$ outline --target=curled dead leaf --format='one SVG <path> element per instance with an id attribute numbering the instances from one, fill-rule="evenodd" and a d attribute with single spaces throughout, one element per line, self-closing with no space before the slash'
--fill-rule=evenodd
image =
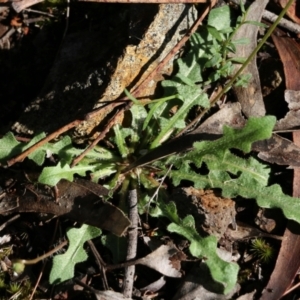
<path id="1" fill-rule="evenodd" d="M 179 271 L 181 267 L 180 261 L 187 259 L 184 253 L 178 249 L 173 245 L 163 245 L 145 257 L 138 260 L 138 264 L 144 265 L 157 271 L 166 276 L 178 278 L 183 275 Z"/>

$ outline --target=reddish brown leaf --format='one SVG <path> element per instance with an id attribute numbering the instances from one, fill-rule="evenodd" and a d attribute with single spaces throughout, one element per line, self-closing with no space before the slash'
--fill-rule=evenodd
<path id="1" fill-rule="evenodd" d="M 300 1 L 298 0 L 296 0 L 290 7 L 287 12 L 286 15 L 296 23 L 300 24 Z M 283 8 L 285 7 L 288 1 L 289 0 L 278 0 L 278 4 Z"/>
<path id="2" fill-rule="evenodd" d="M 300 71 L 300 47 L 298 43 L 293 39 L 287 36 L 282 35 L 282 31 L 277 29 L 276 32 L 278 34 L 272 34 L 272 38 L 277 49 L 280 57 L 283 64 L 284 72 L 285 76 L 286 88 L 292 90 L 300 90 L 300 83 L 299 79 Z"/>

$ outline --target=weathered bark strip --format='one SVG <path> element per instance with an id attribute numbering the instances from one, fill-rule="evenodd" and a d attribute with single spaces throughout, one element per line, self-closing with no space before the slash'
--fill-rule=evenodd
<path id="1" fill-rule="evenodd" d="M 58 58 L 39 97 L 32 102 L 25 110 L 24 114 L 20 118 L 12 127 L 16 132 L 31 134 L 41 131 L 52 132 L 75 119 L 80 119 L 94 108 L 102 106 L 104 102 L 116 100 L 127 86 L 132 87 L 140 82 L 176 44 L 187 28 L 193 24 L 196 13 L 192 6 L 183 4 L 145 5 L 134 5 L 130 7 L 132 17 L 127 24 L 122 24 L 112 32 L 107 33 L 108 28 L 103 28 L 102 32 L 83 32 L 67 35 Z M 86 122 L 77 130 L 77 135 L 85 137 L 93 131 L 95 127 L 109 114 L 111 110 L 103 110 L 103 112 L 95 118 Z M 157 83 L 153 81 L 145 92 L 145 96 L 152 96 Z M 165 70 L 166 74 L 172 72 L 172 61 Z M 130 29 L 126 26 L 130 23 Z"/>
<path id="2" fill-rule="evenodd" d="M 261 87 L 258 70 L 256 64 L 256 59 L 253 59 L 248 65 L 242 74 L 251 74 L 252 76 L 249 82 L 246 87 L 232 87 L 242 108 L 243 113 L 248 117 L 253 116 L 264 116 L 266 112 L 265 111 L 265 107 L 262 96 Z M 234 41 L 243 38 L 248 38 L 250 44 L 242 45 L 237 46 L 237 50 L 234 57 L 240 57 L 247 58 L 255 48 L 257 45 L 257 34 L 259 29 L 257 25 L 247 24 L 243 24 L 234 37 Z M 252 3 L 247 14 L 246 19 L 250 21 L 255 21 L 260 22 L 264 10 L 269 0 L 257 0 Z M 240 67 L 238 64 L 235 69 L 236 72 Z"/>

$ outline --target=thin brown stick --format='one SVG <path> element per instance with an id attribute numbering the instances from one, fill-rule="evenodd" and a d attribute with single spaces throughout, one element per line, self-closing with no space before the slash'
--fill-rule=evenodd
<path id="1" fill-rule="evenodd" d="M 300 282 L 299 282 L 292 287 L 285 291 L 283 295 L 281 296 L 283 297 L 290 293 L 294 290 L 300 286 Z"/>
<path id="2" fill-rule="evenodd" d="M 117 269 L 125 268 L 133 265 L 141 264 L 142 258 L 136 258 L 138 259 L 129 260 L 122 263 L 120 263 L 112 265 L 106 265 L 105 267 L 106 271 L 111 271 Z"/>
<path id="3" fill-rule="evenodd" d="M 64 241 L 54 248 L 46 253 L 34 259 L 30 259 L 26 260 L 27 259 L 17 260 L 24 264 L 26 265 L 30 265 L 35 264 L 50 256 L 64 247 L 69 243 L 68 240 L 66 240 Z"/>
<path id="4" fill-rule="evenodd" d="M 25 158 L 40 147 L 58 136 L 63 133 L 74 127 L 78 125 L 83 121 L 80 120 L 76 120 L 64 126 L 46 137 L 27 149 L 19 155 L 18 156 L 7 161 L 7 166 L 9 167 L 13 165 L 18 162 L 22 162 Z"/>
<path id="5" fill-rule="evenodd" d="M 104 109 L 107 109 L 109 106 L 111 110 L 112 109 L 121 105 L 128 102 L 130 100 L 126 97 L 122 97 L 124 98 L 119 99 L 107 104 L 107 105 L 99 107 L 94 110 L 90 112 L 85 115 L 85 120 L 90 120 L 96 116 L 98 115 L 98 113 Z"/>
<path id="6" fill-rule="evenodd" d="M 16 215 L 11 218 L 4 223 L 0 226 L 0 231 L 1 231 L 10 224 L 20 217 L 20 214 Z"/>
<path id="7" fill-rule="evenodd" d="M 98 266 L 101 273 L 101 277 L 103 286 L 105 290 L 109 290 L 109 286 L 107 280 L 106 273 L 106 269 L 105 267 L 106 265 L 102 258 L 100 254 L 97 250 L 92 240 L 88 240 L 90 241 L 87 241 L 89 245 L 96 260 L 96 262 Z"/>

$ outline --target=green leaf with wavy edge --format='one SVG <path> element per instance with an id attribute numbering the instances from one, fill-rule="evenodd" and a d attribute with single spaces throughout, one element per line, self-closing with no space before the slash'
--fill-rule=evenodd
<path id="1" fill-rule="evenodd" d="M 47 143 L 41 146 L 29 155 L 28 158 L 32 160 L 39 165 L 43 165 L 46 155 L 54 154 L 58 154 L 62 159 L 69 160 L 71 159 L 71 154 L 67 152 L 73 148 L 70 137 L 67 136 L 62 139 L 54 143 Z M 41 133 L 33 137 L 30 141 L 26 143 L 17 141 L 12 133 L 8 132 L 0 141 L 0 160 L 7 160 L 21 153 L 30 147 L 35 144 L 46 136 L 44 132 Z"/>
<path id="2" fill-rule="evenodd" d="M 249 159 L 244 159 L 233 154 L 227 149 L 224 156 L 222 160 L 218 159 L 213 155 L 204 155 L 203 160 L 207 165 L 209 170 L 213 170 L 226 171 L 236 175 L 240 173 L 248 174 L 250 176 L 261 184 L 265 186 L 268 184 L 270 170 L 269 166 L 261 163 L 253 157 L 247 158 Z"/>
<path id="3" fill-rule="evenodd" d="M 28 158 L 34 161 L 36 164 L 41 165 L 44 163 L 45 157 L 47 154 L 47 147 L 45 144 L 44 147 L 40 147 L 29 155 Z M 33 137 L 29 143 L 26 143 L 22 150 L 23 151 L 27 149 L 35 144 L 44 138 L 47 135 L 43 132 Z"/>
<path id="4" fill-rule="evenodd" d="M 58 166 L 50 167 L 45 167 L 40 175 L 38 179 L 39 182 L 45 184 L 52 186 L 54 186 L 62 179 L 66 179 L 72 182 L 74 174 L 78 174 L 82 176 L 85 176 L 87 171 L 93 171 L 97 169 L 97 165 L 80 165 L 82 164 L 77 165 L 72 168 L 67 164 L 66 163 L 63 167 L 61 162 L 60 162 L 56 165 Z"/>
<path id="5" fill-rule="evenodd" d="M 177 99 L 184 99 L 183 95 L 187 92 L 185 90 L 181 93 L 177 90 L 184 87 L 183 83 L 189 83 L 186 88 L 191 87 L 191 93 L 198 83 L 203 81 L 202 75 L 202 69 L 204 66 L 213 56 L 211 52 L 212 36 L 207 34 L 207 30 L 202 30 L 204 31 L 192 35 L 189 40 L 191 47 L 190 51 L 182 58 L 178 59 L 177 62 L 179 69 L 178 73 L 170 80 L 163 81 L 162 83 L 165 93 L 166 99 L 170 100 L 170 97 L 177 96 Z M 176 101 L 162 101 L 154 104 L 150 104 L 151 112 L 156 120 L 161 120 L 162 116 L 169 120 L 169 111 L 171 107 L 178 104 L 178 100 Z M 165 134 L 161 132 L 162 138 L 167 137 L 173 132 L 171 131 Z M 208 99 L 204 99 L 203 106 L 207 107 L 208 103 Z M 180 117 L 183 121 L 189 111 L 187 110 L 184 115 Z M 198 94 L 202 93 L 198 86 Z M 157 128 L 155 120 L 153 127 Z M 178 119 L 174 122 L 178 125 Z M 147 118 L 147 124 L 150 119 Z M 158 131 L 160 132 L 161 127 Z"/>
<path id="6" fill-rule="evenodd" d="M 237 178 L 232 178 L 227 172 L 214 170 L 215 171 L 210 171 L 208 175 L 200 175 L 186 168 L 182 168 L 180 171 L 173 171 L 169 174 L 175 186 L 179 184 L 181 180 L 186 180 L 194 182 L 194 187 L 202 189 L 207 188 L 218 188 L 222 189 L 222 196 L 232 198 L 239 196 L 249 199 L 256 199 L 258 206 L 265 208 L 277 208 L 281 209 L 286 218 L 300 223 L 300 203 L 299 198 L 295 198 L 284 194 L 282 191 L 280 186 L 276 184 L 275 185 L 267 186 L 263 185 L 248 174 L 243 173 Z"/>
<path id="7" fill-rule="evenodd" d="M 152 105 L 150 105 L 150 111 L 148 112 L 143 125 L 142 130 L 146 130 L 147 126 L 148 126 L 150 121 L 154 115 L 157 110 L 166 102 L 170 100 L 174 99 L 178 97 L 178 95 L 171 95 L 173 96 L 166 97 L 159 99 L 158 99 L 154 101 L 158 101 Z"/>
<path id="8" fill-rule="evenodd" d="M 86 260 L 88 256 L 83 248 L 84 243 L 87 241 L 97 237 L 101 235 L 101 230 L 98 228 L 83 224 L 80 228 L 73 228 L 67 231 L 67 235 L 69 240 L 69 245 L 68 249 L 64 254 L 56 255 L 53 259 L 53 265 L 50 274 L 49 280 L 50 284 L 58 284 L 74 277 L 74 269 L 76 264 L 82 262 Z"/>
<path id="9" fill-rule="evenodd" d="M 22 152 L 22 143 L 18 142 L 14 136 L 13 133 L 9 132 L 8 131 L 0 140 L 0 161 L 4 161 L 9 159 L 17 155 Z"/>
<path id="10" fill-rule="evenodd" d="M 178 217 L 176 206 L 174 202 L 165 203 L 161 198 L 155 209 L 150 210 L 150 216 L 157 217 L 163 216 L 168 218 L 172 223 L 166 228 L 171 232 L 175 232 L 183 236 L 191 242 L 189 249 L 192 255 L 199 258 L 205 258 L 205 262 L 209 268 L 213 279 L 217 282 L 221 283 L 224 288 L 224 294 L 228 293 L 235 285 L 239 268 L 237 264 L 225 262 L 216 254 L 217 244 L 217 240 L 215 236 L 201 237 L 195 228 L 195 222 L 193 216 L 189 215 L 182 220 Z"/>
<path id="11" fill-rule="evenodd" d="M 192 255 L 199 258 L 205 258 L 205 262 L 209 268 L 211 273 L 212 278 L 217 282 L 221 283 L 224 288 L 224 295 L 231 291 L 234 286 L 236 282 L 239 268 L 237 264 L 231 263 L 226 262 L 219 257 L 216 252 L 217 246 L 217 241 L 216 237 L 212 236 L 206 237 L 204 238 L 199 235 L 195 228 L 195 224 L 194 219 L 191 215 L 187 215 L 180 223 L 172 223 L 166 228 L 171 232 L 175 232 L 183 236 L 191 242 L 189 249 Z"/>
<path id="12" fill-rule="evenodd" d="M 246 153 L 250 152 L 252 143 L 256 141 L 262 140 L 270 138 L 272 134 L 272 130 L 276 122 L 276 118 L 272 116 L 267 116 L 263 117 L 250 117 L 244 127 L 240 129 L 234 129 L 224 125 L 223 132 L 223 136 L 215 141 L 209 141 L 197 142 L 193 143 L 194 149 L 182 158 L 185 160 L 195 163 L 197 167 L 201 166 L 204 155 L 213 155 L 217 157 L 221 162 L 224 158 L 225 154 L 228 149 L 233 148 L 238 149 Z"/>
<path id="13" fill-rule="evenodd" d="M 93 182 L 97 183 L 99 179 L 103 179 L 117 172 L 117 169 L 116 164 L 112 163 L 101 163 L 100 161 L 97 165 L 97 166 L 91 175 L 91 177 Z"/>

